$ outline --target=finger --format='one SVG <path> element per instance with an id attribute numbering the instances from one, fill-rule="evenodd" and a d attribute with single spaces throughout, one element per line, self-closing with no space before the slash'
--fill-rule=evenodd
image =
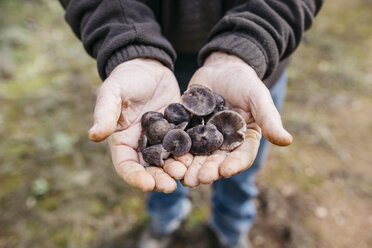
<path id="1" fill-rule="evenodd" d="M 121 102 L 120 91 L 108 81 L 108 78 L 103 84 L 100 89 L 98 95 L 94 112 L 94 123 L 93 127 L 89 130 L 88 135 L 91 140 L 96 142 L 101 141 L 105 139 L 113 133 L 116 129 L 118 120 L 120 116 L 121 106 Z"/>
<path id="2" fill-rule="evenodd" d="M 165 163 L 163 167 L 164 171 L 172 177 L 176 179 L 182 179 L 184 176 L 187 170 L 187 169 L 184 164 L 180 162 L 170 158 L 166 160 L 165 159 Z"/>
<path id="3" fill-rule="evenodd" d="M 197 187 L 200 183 L 198 177 L 198 173 L 203 164 L 207 158 L 207 156 L 195 156 L 192 163 L 188 168 L 183 181 L 184 185 L 190 187 Z"/>
<path id="4" fill-rule="evenodd" d="M 194 157 L 191 153 L 188 153 L 179 157 L 176 157 L 175 155 L 175 159 L 180 162 L 184 164 L 186 167 L 187 168 L 192 164 Z"/>
<path id="5" fill-rule="evenodd" d="M 138 142 L 141 132 L 142 127 L 141 127 L 140 123 L 135 123 L 126 129 L 121 131 L 115 132 L 108 138 L 108 142 L 110 146 L 124 146 L 131 147 L 135 151 L 138 147 Z"/>
<path id="6" fill-rule="evenodd" d="M 184 183 L 184 179 L 181 179 L 180 182 L 184 187 L 189 187 Z"/>
<path id="7" fill-rule="evenodd" d="M 147 192 L 153 190 L 155 186 L 155 181 L 153 177 L 147 172 L 143 166 L 138 163 L 138 155 L 136 151 L 132 148 L 128 146 L 114 143 L 115 139 L 115 135 L 110 137 L 109 142 L 110 149 L 113 163 L 117 172 L 122 179 L 132 186 L 140 189 Z"/>
<path id="8" fill-rule="evenodd" d="M 155 181 L 153 176 L 147 172 L 143 166 L 136 162 L 132 161 L 128 161 L 121 163 L 117 166 L 116 165 L 116 170 L 120 177 L 130 185 L 134 187 L 138 188 L 144 191 L 144 192 L 148 192 L 153 190 L 155 186 Z"/>
<path id="9" fill-rule="evenodd" d="M 293 138 L 284 128 L 281 119 L 280 115 L 278 111 L 275 106 L 269 91 L 261 81 L 257 83 L 255 88 L 250 95 L 249 100 L 249 105 L 253 116 L 255 120 L 261 128 L 263 133 L 264 137 L 272 143 L 277 145 L 284 146 L 291 144 Z"/>
<path id="10" fill-rule="evenodd" d="M 228 155 L 221 163 L 219 167 L 219 174 L 226 178 L 230 177 L 243 171 L 250 167 L 254 161 L 257 155 L 258 149 L 260 144 L 261 134 L 258 126 L 256 124 L 256 128 L 249 128 L 246 132 L 246 137 L 243 143 Z"/>
<path id="11" fill-rule="evenodd" d="M 155 190 L 166 193 L 170 193 L 174 191 L 177 187 L 177 184 L 175 180 L 170 177 L 167 173 L 165 173 L 163 169 L 158 167 L 152 166 L 148 166 L 150 167 L 146 167 L 146 171 L 151 175 L 152 175 L 155 180 Z"/>
<path id="12" fill-rule="evenodd" d="M 200 169 L 198 175 L 199 182 L 205 184 L 209 184 L 213 182 L 214 181 L 218 180 L 219 176 L 219 169 L 218 169 L 221 162 L 225 159 L 226 155 L 218 154 L 214 154 L 210 156 L 209 156 L 204 163 Z"/>

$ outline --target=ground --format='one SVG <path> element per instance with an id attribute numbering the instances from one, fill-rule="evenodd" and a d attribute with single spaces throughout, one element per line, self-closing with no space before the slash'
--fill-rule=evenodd
<path id="1" fill-rule="evenodd" d="M 115 174 L 105 142 L 98 144 L 89 141 L 86 134 L 91 124 L 96 90 L 100 83 L 94 61 L 88 56 L 63 19 L 63 11 L 58 1 L 40 0 L 2 0 L 0 6 L 0 248 L 77 247 L 133 247 L 148 218 L 144 205 L 146 194 L 130 188 Z M 372 246 L 372 153 L 372 97 L 372 28 L 372 2 L 368 0 L 328 0 L 293 58 L 289 73 L 289 87 L 283 113 L 284 126 L 294 135 L 294 143 L 288 147 L 273 147 L 265 167 L 258 176 L 257 181 L 261 192 L 256 201 L 259 211 L 258 219 L 250 234 L 254 247 L 343 248 L 349 247 L 366 248 Z M 191 191 L 194 207 L 191 215 L 176 234 L 173 247 L 210 247 L 205 228 L 205 222 L 209 214 L 210 186 L 203 186 Z"/>

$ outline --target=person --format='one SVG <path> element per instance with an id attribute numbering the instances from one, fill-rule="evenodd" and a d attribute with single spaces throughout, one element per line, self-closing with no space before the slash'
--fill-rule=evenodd
<path id="1" fill-rule="evenodd" d="M 243 1 L 229 0 L 173 0 L 140 0 L 59 0 L 66 11 L 66 19 L 75 34 L 82 42 L 87 53 L 96 58 L 99 75 L 104 81 L 99 90 L 94 115 L 94 125 L 89 131 L 89 137 L 94 141 L 102 141 L 107 137 L 116 171 L 127 183 L 144 191 L 151 191 L 148 201 L 148 208 L 151 218 L 150 224 L 142 236 L 139 247 L 166 247 L 169 243 L 169 236 L 175 231 L 190 212 L 191 204 L 187 197 L 190 187 L 195 187 L 202 183 L 213 183 L 212 214 L 208 222 L 211 229 L 216 235 L 221 245 L 225 247 L 249 247 L 247 235 L 253 223 L 256 211 L 252 199 L 258 194 L 253 179 L 263 163 L 268 151 L 268 141 L 277 145 L 286 146 L 292 142 L 292 137 L 283 127 L 279 112 L 285 97 L 287 75 L 285 71 L 290 56 L 299 44 L 305 31 L 309 29 L 324 0 L 249 0 Z M 214 153 L 209 156 L 193 156 L 189 154 L 179 158 L 167 159 L 165 168 L 144 167 L 136 148 L 141 131 L 140 118 L 146 111 L 163 111 L 167 104 L 180 101 L 180 88 L 183 92 L 191 84 L 200 84 L 208 87 L 224 97 L 228 106 L 243 115 L 248 127 L 244 143 L 230 153 Z M 176 172 L 166 168 L 179 168 Z M 175 178 L 183 178 L 183 184 Z"/>

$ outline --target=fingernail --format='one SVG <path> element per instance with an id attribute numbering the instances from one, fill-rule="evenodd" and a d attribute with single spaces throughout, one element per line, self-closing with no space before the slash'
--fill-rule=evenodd
<path id="1" fill-rule="evenodd" d="M 90 129 L 88 132 L 88 137 L 93 141 L 97 141 L 96 133 L 98 128 L 98 125 L 96 124 L 94 124 Z"/>
<path id="2" fill-rule="evenodd" d="M 94 124 L 90 129 L 88 132 L 91 133 L 96 131 L 98 125 L 96 124 Z"/>
<path id="3" fill-rule="evenodd" d="M 289 139 L 289 144 L 291 144 L 293 140 L 293 136 L 286 130 L 284 129 L 286 135 Z"/>

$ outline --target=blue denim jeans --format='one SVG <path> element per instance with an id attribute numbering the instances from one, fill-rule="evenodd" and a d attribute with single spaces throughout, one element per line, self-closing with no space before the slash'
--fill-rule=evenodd
<path id="1" fill-rule="evenodd" d="M 235 245 L 247 234 L 254 221 L 256 214 L 256 209 L 253 200 L 257 195 L 258 191 L 255 185 L 254 180 L 256 173 L 262 166 L 267 156 L 269 149 L 269 142 L 264 138 L 262 138 L 256 159 L 251 167 L 241 173 L 228 178 L 223 178 L 213 183 L 212 208 L 212 213 L 209 222 L 210 226 L 217 233 L 220 240 L 223 244 Z M 151 217 L 151 226 L 154 231 L 159 234 L 165 234 L 173 232 L 179 225 L 188 212 L 190 207 L 190 203 L 188 199 L 189 189 L 178 182 L 177 183 L 177 188 L 173 193 L 167 194 L 153 191 L 150 194 L 147 207 Z M 276 107 L 280 111 L 285 97 L 287 81 L 287 73 L 285 72 L 281 76 L 276 83 L 270 90 L 273 99 Z M 180 85 L 181 89 L 185 89 L 188 81 L 197 66 L 193 64 L 188 65 L 187 64 L 178 68 L 176 62 L 176 76 Z M 188 74 L 187 70 L 191 71 Z"/>

